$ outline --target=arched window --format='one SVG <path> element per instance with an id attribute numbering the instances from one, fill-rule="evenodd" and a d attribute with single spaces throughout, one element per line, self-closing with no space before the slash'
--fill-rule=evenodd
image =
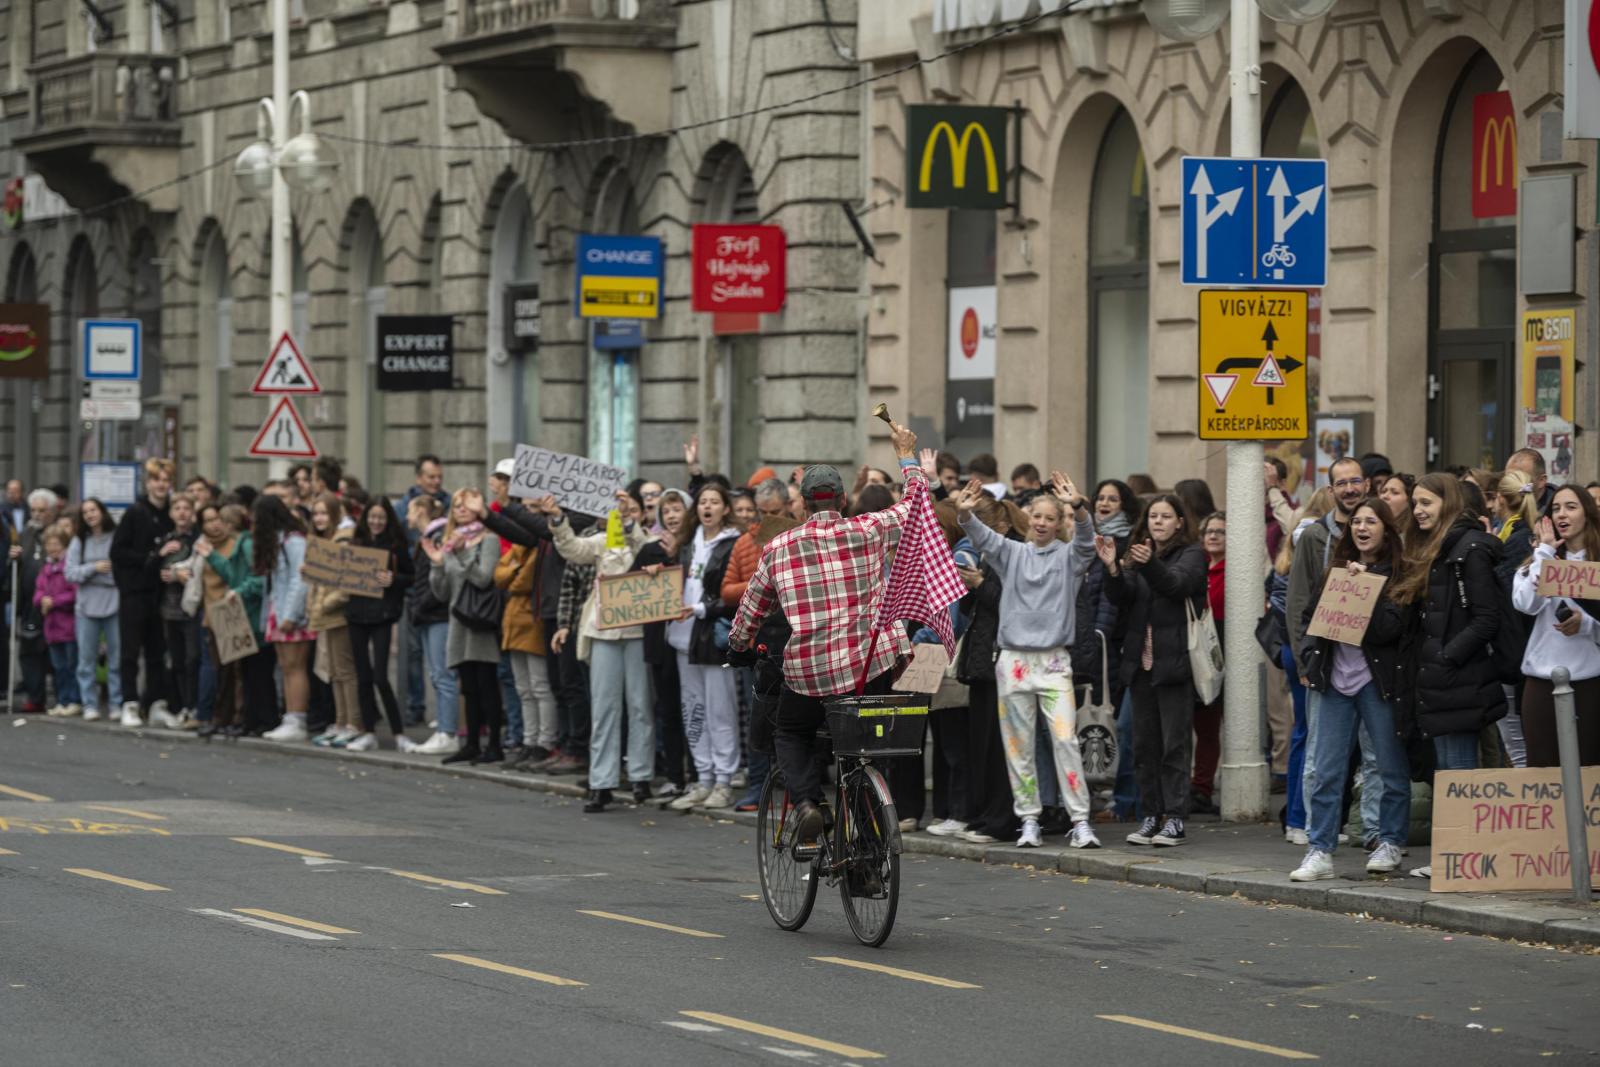
<path id="1" fill-rule="evenodd" d="M 506 193 L 495 225 L 491 259 L 491 298 L 488 310 L 488 334 L 491 374 L 499 367 L 507 368 L 499 373 L 509 375 L 509 396 L 490 398 L 490 442 L 495 455 L 509 455 L 513 443 L 538 441 L 540 429 L 539 359 L 536 345 L 513 353 L 506 346 L 506 323 L 507 301 L 512 294 L 541 283 L 543 255 L 538 243 L 535 221 L 525 188 L 519 182 Z"/>
<path id="2" fill-rule="evenodd" d="M 39 465 L 38 414 L 43 409 L 46 381 L 19 379 L 10 383 L 13 441 L 11 452 L 11 467 L 14 477 L 21 478 L 27 486 L 39 485 Z M 31 248 L 25 244 L 18 247 L 12 258 L 6 286 L 7 303 L 36 303 L 38 299 L 37 265 Z M 64 361 L 58 358 L 50 360 L 53 365 Z"/>
<path id="3" fill-rule="evenodd" d="M 709 461 L 741 478 L 763 465 L 761 436 L 763 424 L 761 349 L 759 333 L 731 331 L 759 329 L 759 320 L 741 323 L 722 316 L 712 316 L 709 321 L 716 336 L 714 354 L 716 381 L 701 394 L 712 396 L 703 427 L 709 446 L 705 451 Z M 712 223 L 758 223 L 759 205 L 751 169 L 743 152 L 734 144 L 725 142 L 713 148 L 702 165 L 700 190 L 703 201 L 697 220 Z"/>
<path id="4" fill-rule="evenodd" d="M 638 409 L 639 349 L 603 349 L 593 342 L 595 326 L 591 319 L 591 343 L 589 352 L 587 454 L 595 459 L 631 470 L 636 467 Z M 595 187 L 590 214 L 592 232 L 600 234 L 633 235 L 640 233 L 640 220 L 631 178 L 619 163 L 608 163 Z"/>
<path id="5" fill-rule="evenodd" d="M 1145 161 L 1134 123 L 1126 111 L 1119 110 L 1108 126 L 1097 158 L 1091 194 L 1089 277 L 1090 299 L 1090 467 L 1095 478 L 1122 477 L 1148 467 L 1150 378 L 1148 353 L 1149 269 L 1149 196 Z"/>
<path id="6" fill-rule="evenodd" d="M 225 242 L 220 229 L 213 229 L 202 256 L 198 310 L 199 400 L 199 446 L 194 451 L 202 472 L 226 484 L 231 480 L 231 448 L 230 383 L 233 361 L 231 348 L 233 303 Z"/>
<path id="7" fill-rule="evenodd" d="M 376 318 L 384 312 L 386 296 L 384 252 L 372 209 L 366 208 L 359 213 L 350 246 L 348 286 L 350 345 L 347 356 L 347 444 L 346 471 L 353 471 L 376 492 L 384 487 L 384 412 L 382 395 L 376 391 Z"/>

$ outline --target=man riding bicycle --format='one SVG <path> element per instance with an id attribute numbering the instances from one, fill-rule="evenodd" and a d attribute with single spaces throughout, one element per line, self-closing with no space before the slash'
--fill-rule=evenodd
<path id="1" fill-rule="evenodd" d="M 792 630 L 783 658 L 783 686 L 774 717 L 774 742 L 779 771 L 795 805 L 796 840 L 813 845 L 825 827 L 821 808 L 823 785 L 818 758 L 817 731 L 825 720 L 825 701 L 854 693 L 862 676 L 869 678 L 865 692 L 886 692 L 898 657 L 910 654 L 903 628 L 893 625 L 873 639 L 874 607 L 885 578 L 887 554 L 911 511 L 908 499 L 884 511 L 844 519 L 844 483 L 836 467 L 815 464 L 805 470 L 800 489 L 809 515 L 807 522 L 771 540 L 741 600 L 728 640 L 733 652 L 745 651 L 765 616 L 780 606 Z M 905 478 L 926 480 L 935 474 L 935 452 L 925 449 L 920 466 L 915 456 L 916 434 L 898 423 L 891 423 L 891 440 Z"/>

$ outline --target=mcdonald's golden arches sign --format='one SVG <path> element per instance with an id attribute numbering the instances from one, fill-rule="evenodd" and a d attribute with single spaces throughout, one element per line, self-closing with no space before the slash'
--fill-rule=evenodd
<path id="1" fill-rule="evenodd" d="M 1477 94 L 1473 100 L 1472 171 L 1472 214 L 1474 218 L 1495 218 L 1515 215 L 1517 211 L 1518 170 L 1516 117 L 1509 91 Z"/>
<path id="2" fill-rule="evenodd" d="M 1008 205 L 1007 154 L 1007 128 L 1011 110 L 1004 108 L 962 106 L 909 105 L 906 109 L 907 204 L 913 208 L 1001 209 Z"/>

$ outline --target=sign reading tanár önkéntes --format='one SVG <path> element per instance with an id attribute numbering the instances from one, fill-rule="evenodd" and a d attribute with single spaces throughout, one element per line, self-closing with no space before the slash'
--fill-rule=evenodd
<path id="1" fill-rule="evenodd" d="M 377 388 L 381 391 L 420 391 L 447 390 L 453 388 L 453 318 L 443 315 L 386 315 L 377 317 Z"/>
<path id="2" fill-rule="evenodd" d="M 1508 890 L 1562 890 L 1570 887 L 1571 863 L 1559 767 L 1438 772 L 1434 783 L 1431 888 L 1434 892 L 1478 892 Z M 1582 774 L 1583 805 L 1587 824 L 1588 864 L 1593 877 L 1600 877 L 1600 768 L 1588 767 Z"/>
<path id="3" fill-rule="evenodd" d="M 1354 573 L 1342 568 L 1331 568 L 1307 630 L 1308 636 L 1325 637 L 1341 643 L 1359 646 L 1370 623 L 1386 578 L 1368 573 Z"/>
<path id="4" fill-rule="evenodd" d="M 1568 597 L 1581 600 L 1600 599 L 1600 562 L 1560 559 L 1544 561 L 1539 573 L 1537 591 L 1540 596 L 1551 597 Z"/>
<path id="5" fill-rule="evenodd" d="M 351 595 L 372 598 L 382 598 L 385 588 L 378 580 L 379 573 L 389 568 L 389 553 L 381 549 L 360 547 L 349 543 L 310 536 L 302 571 L 305 580 L 343 591 Z"/>
<path id="6" fill-rule="evenodd" d="M 560 453 L 538 447 L 519 444 L 516 448 L 514 469 L 509 490 L 511 496 L 530 499 L 554 496 L 563 509 L 591 516 L 604 516 L 614 507 L 616 493 L 625 488 L 630 476 L 626 470 L 583 457 Z"/>
<path id="7" fill-rule="evenodd" d="M 769 225 L 739 225 L 695 224 L 692 233 L 692 306 L 695 311 L 716 312 L 775 313 L 782 309 L 786 293 L 786 236 L 781 227 Z"/>
<path id="8" fill-rule="evenodd" d="M 950 663 L 950 658 L 943 645 L 937 642 L 930 644 L 918 644 L 914 646 L 913 657 L 891 687 L 894 691 L 911 693 L 930 694 L 938 692 L 944 680 L 946 670 Z"/>
<path id="9" fill-rule="evenodd" d="M 231 591 L 222 600 L 206 605 L 205 619 L 216 640 L 219 660 L 223 666 L 255 654 L 259 650 L 247 613 L 237 593 Z"/>
<path id="10" fill-rule="evenodd" d="M 596 629 L 608 630 L 654 622 L 677 620 L 683 613 L 683 570 L 680 565 L 662 569 L 656 576 L 640 571 L 601 577 L 597 583 Z"/>

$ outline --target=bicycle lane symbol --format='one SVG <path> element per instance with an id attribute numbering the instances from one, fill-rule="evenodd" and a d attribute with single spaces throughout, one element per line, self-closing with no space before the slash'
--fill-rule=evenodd
<path id="1" fill-rule="evenodd" d="M 57 834 L 82 834 L 98 836 L 112 836 L 146 834 L 156 836 L 171 836 L 171 832 L 164 829 L 141 825 L 116 823 L 72 817 L 33 820 L 0 817 L 0 832 L 31 833 L 40 835 Z"/>

